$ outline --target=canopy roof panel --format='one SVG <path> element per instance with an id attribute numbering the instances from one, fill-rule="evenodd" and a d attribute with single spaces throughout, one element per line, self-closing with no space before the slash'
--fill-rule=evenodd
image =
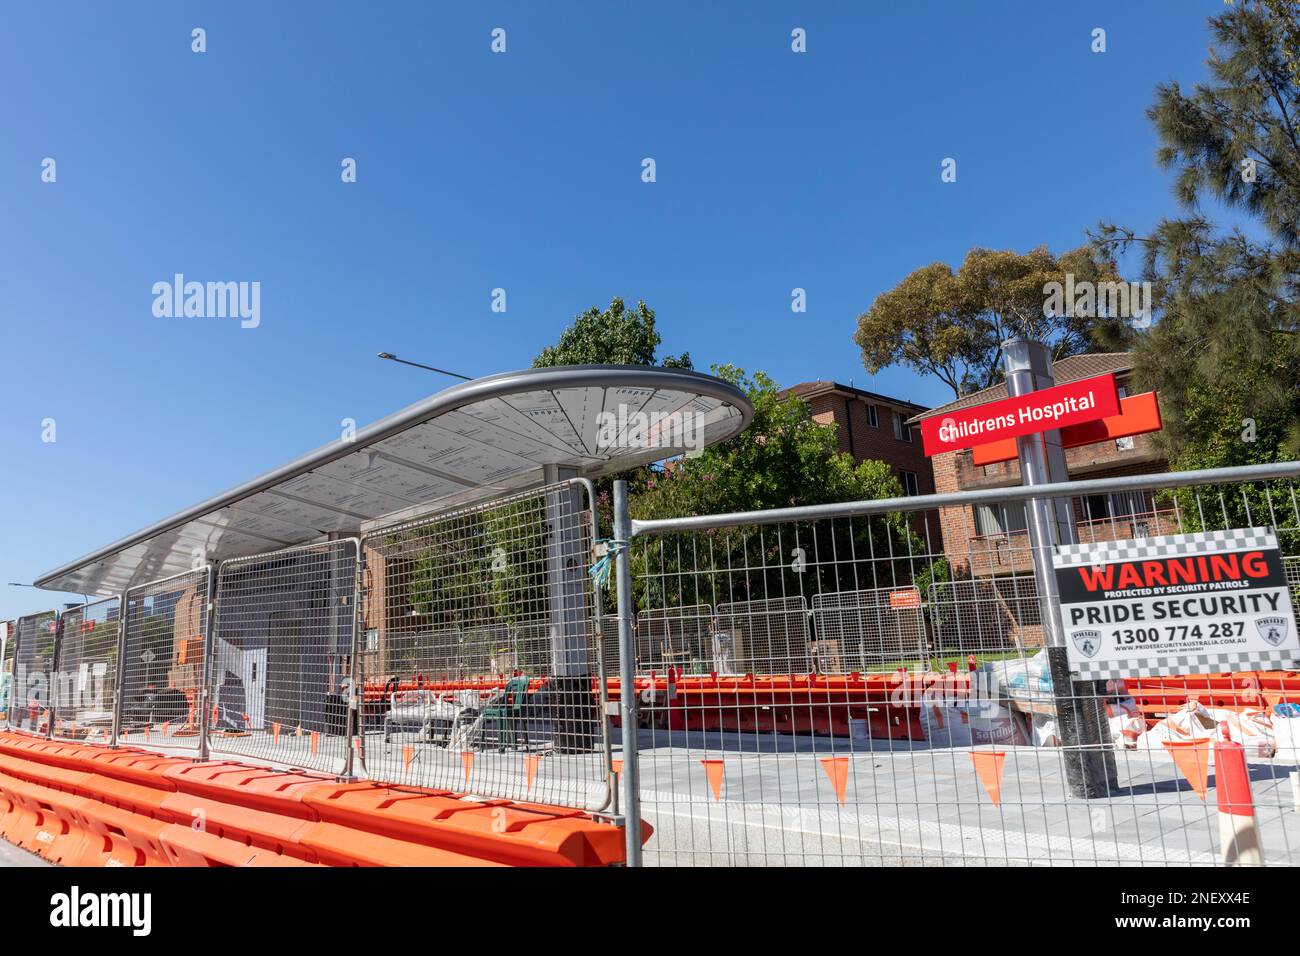
<path id="1" fill-rule="evenodd" d="M 686 370 L 619 366 L 568 366 L 503 373 L 456 385 L 357 431 L 353 440 L 334 442 L 39 577 L 34 584 L 45 589 L 107 595 L 193 567 L 196 558 L 221 561 L 323 539 L 331 533 L 351 534 L 385 516 L 446 503 L 448 507 L 541 485 L 545 466 L 558 466 L 592 479 L 714 444 L 737 434 L 752 420 L 753 408 L 741 390 L 714 377 Z"/>

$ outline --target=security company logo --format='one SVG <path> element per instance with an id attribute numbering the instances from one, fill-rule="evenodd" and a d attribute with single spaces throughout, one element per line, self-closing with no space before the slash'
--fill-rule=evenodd
<path id="1" fill-rule="evenodd" d="M 1097 630 L 1081 630 L 1072 632 L 1071 637 L 1075 646 L 1081 654 L 1088 658 L 1095 657 L 1101 646 L 1101 632 Z"/>
<path id="2" fill-rule="evenodd" d="M 1270 644 L 1274 646 L 1279 646 L 1288 634 L 1289 624 L 1287 618 L 1280 616 L 1268 616 L 1255 619 L 1255 625 L 1261 637 Z"/>

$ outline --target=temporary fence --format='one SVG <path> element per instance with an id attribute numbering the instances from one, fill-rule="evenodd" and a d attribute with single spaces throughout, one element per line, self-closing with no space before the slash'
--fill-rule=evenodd
<path id="1" fill-rule="evenodd" d="M 974 508 L 990 509 L 1005 529 L 1028 526 L 1028 500 L 1043 491 L 1019 488 L 796 509 L 632 522 L 627 562 L 637 620 L 626 621 L 640 656 L 656 648 L 647 624 L 706 621 L 736 643 L 732 667 L 668 667 L 667 653 L 640 662 L 621 737 L 640 812 L 656 829 L 643 854 L 646 863 L 704 865 L 1005 864 L 1208 865 L 1250 857 L 1244 837 L 1220 834 L 1221 820 L 1250 812 L 1265 863 L 1300 863 L 1300 680 L 1280 672 L 1148 677 L 1126 681 L 1077 680 L 1044 645 L 1051 598 L 1035 586 L 1032 539 L 1023 533 L 953 540 L 951 529 L 975 525 Z M 1267 527 L 1277 536 L 1290 575 L 1300 559 L 1300 515 L 1295 484 L 1300 464 L 1202 474 L 1152 475 L 1076 482 L 1050 499 L 1077 517 L 1076 541 L 1150 541 L 1158 535 Z M 1150 512 L 1099 516 L 1101 504 L 1121 497 Z M 914 529 L 943 526 L 948 537 L 940 548 Z M 694 647 L 708 647 L 693 623 Z M 635 746 L 624 729 L 636 723 Z"/>
<path id="2" fill-rule="evenodd" d="M 351 538 L 226 561 L 219 565 L 216 590 L 217 622 L 207 670 L 210 687 L 209 733 L 213 749 L 337 774 L 348 769 L 350 699 L 356 676 L 353 666 L 358 605 L 357 591 L 359 539 Z"/>
<path id="3" fill-rule="evenodd" d="M 124 593 L 120 677 L 118 687 L 118 734 L 115 742 L 186 751 L 203 749 L 205 665 L 213 568 L 205 564 L 195 569 L 131 588 Z"/>
<path id="4" fill-rule="evenodd" d="M 51 610 L 18 618 L 15 626 L 14 674 L 13 686 L 8 714 L 8 723 L 10 728 L 48 735 L 50 730 L 49 714 L 51 674 L 58 627 L 57 613 Z"/>
<path id="5" fill-rule="evenodd" d="M 16 643 L 16 622 L 11 620 L 0 621 L 0 723 L 8 726 L 8 715 L 14 683 L 14 654 Z"/>
<path id="6" fill-rule="evenodd" d="M 362 541 L 368 587 L 365 597 L 366 649 L 363 657 L 365 697 L 360 738 L 364 771 L 369 778 L 393 783 L 468 790 L 483 795 L 599 809 L 610 803 L 610 745 L 605 686 L 599 591 L 588 572 L 596 539 L 590 482 L 575 480 L 368 533 Z"/>
<path id="7" fill-rule="evenodd" d="M 1300 607 L 1300 464 L 1217 472 L 1088 480 L 1052 490 L 1011 489 L 632 523 L 617 493 L 615 535 L 606 542 L 597 531 L 591 483 L 577 479 L 343 538 L 203 566 L 74 608 L 19 618 L 2 648 L 8 726 L 28 733 L 221 755 L 383 782 L 590 810 L 655 826 L 643 859 L 656 864 L 1217 864 L 1240 848 L 1236 829 L 1220 837 L 1221 809 L 1248 799 L 1263 862 L 1300 862 L 1300 676 L 1279 672 L 1146 674 L 1123 681 L 1077 680 L 1047 648 L 1053 600 L 1036 585 L 1032 536 L 1013 530 L 1028 525 L 1031 495 L 1059 502 L 1080 542 L 1137 541 L 1183 532 L 1270 528 L 1284 553 L 1284 577 Z M 611 565 L 625 586 L 606 594 Z M 948 536 L 941 546 L 924 532 L 941 526 Z"/>
<path id="8" fill-rule="evenodd" d="M 18 620 L 4 652 L 13 675 L 9 727 L 61 738 L 230 755 L 401 785 L 418 785 L 598 810 L 612 804 L 612 763 L 605 667 L 618 668 L 618 642 L 602 638 L 612 619 L 603 614 L 601 584 L 588 573 L 596 540 L 591 483 L 577 479 L 366 534 L 229 560 L 129 588 L 122 595 Z"/>
<path id="9" fill-rule="evenodd" d="M 86 604 L 64 612 L 59 619 L 59 640 L 52 673 L 53 737 L 109 743 L 113 738 L 117 700 L 121 602 L 117 596 Z"/>

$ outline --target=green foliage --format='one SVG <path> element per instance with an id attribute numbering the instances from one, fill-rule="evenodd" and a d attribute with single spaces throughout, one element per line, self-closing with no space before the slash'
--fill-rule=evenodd
<path id="1" fill-rule="evenodd" d="M 640 300 L 635 311 L 628 310 L 621 298 L 615 297 L 606 310 L 600 310 L 594 306 L 576 317 L 555 345 L 543 349 L 534 360 L 533 367 L 599 364 L 692 368 L 689 353 L 665 357 L 661 363 L 656 354 L 662 340 L 655 327 L 655 312 Z"/>
<path id="2" fill-rule="evenodd" d="M 1300 123 L 1300 71 L 1297 67 L 1300 4 L 1292 0 L 1265 0 L 1232 7 L 1209 21 L 1214 43 L 1208 62 L 1210 80 L 1187 93 L 1175 82 L 1159 86 L 1149 114 L 1160 137 L 1158 162 L 1176 173 L 1174 192 L 1188 216 L 1160 222 L 1147 237 L 1104 223 L 1094 238 L 1097 248 L 1143 247 L 1143 271 L 1161 308 L 1160 321 L 1135 344 L 1135 366 L 1139 385 L 1160 391 L 1165 430 L 1158 436 L 1176 470 L 1285 460 L 1300 456 Z M 1221 234 L 1196 210 L 1205 198 L 1221 202 L 1255 218 L 1268 238 L 1259 242 L 1238 231 Z"/>
<path id="3" fill-rule="evenodd" d="M 952 579 L 952 570 L 946 557 L 938 557 L 928 564 L 914 576 L 914 584 L 919 588 L 924 600 L 929 601 L 929 589 L 931 585 L 949 583 Z"/>
<path id="4" fill-rule="evenodd" d="M 631 553 L 638 607 L 668 607 L 795 595 L 814 590 L 847 590 L 905 583 L 912 579 L 908 556 L 925 552 L 901 513 L 884 516 L 657 536 Z M 693 457 L 679 459 L 647 480 L 644 491 L 631 498 L 630 509 L 635 520 L 813 505 L 845 501 L 902 497 L 904 490 L 885 462 L 860 462 L 838 451 L 836 427 L 815 422 L 805 401 L 791 394 L 781 396 L 775 383 L 761 371 L 747 377 L 743 370 L 726 365 L 713 368 L 715 374 L 745 390 L 755 408 L 754 418 L 746 431 Z M 816 575 L 818 587 L 812 588 L 804 575 Z"/>
<path id="5" fill-rule="evenodd" d="M 1128 334 L 1119 318 L 1059 314 L 1045 308 L 1048 283 L 1065 283 L 1067 272 L 1077 281 L 1106 282 L 1119 280 L 1112 258 L 1088 246 L 1055 257 L 1043 246 L 1024 254 L 978 248 L 972 249 L 957 272 L 944 263 L 933 263 L 908 275 L 894 288 L 878 296 L 868 311 L 860 315 L 854 341 L 861 348 L 864 366 L 873 374 L 888 366 L 901 365 L 921 374 L 935 375 L 951 387 L 957 397 L 997 384 L 1004 376 L 999 345 L 1016 334 L 1051 344 L 1054 358 L 1121 346 Z"/>

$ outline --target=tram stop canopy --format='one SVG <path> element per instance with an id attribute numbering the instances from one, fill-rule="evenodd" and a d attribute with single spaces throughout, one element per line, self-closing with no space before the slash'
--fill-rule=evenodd
<path id="1" fill-rule="evenodd" d="M 118 594 L 130 586 L 190 569 L 196 559 L 224 560 L 356 533 L 376 519 L 415 513 L 426 514 L 532 488 L 559 477 L 601 477 L 712 445 L 740 433 L 754 413 L 745 393 L 720 379 L 689 370 L 617 366 L 566 366 L 501 373 L 455 385 L 338 440 L 38 577 L 36 587 L 89 594 Z"/>

